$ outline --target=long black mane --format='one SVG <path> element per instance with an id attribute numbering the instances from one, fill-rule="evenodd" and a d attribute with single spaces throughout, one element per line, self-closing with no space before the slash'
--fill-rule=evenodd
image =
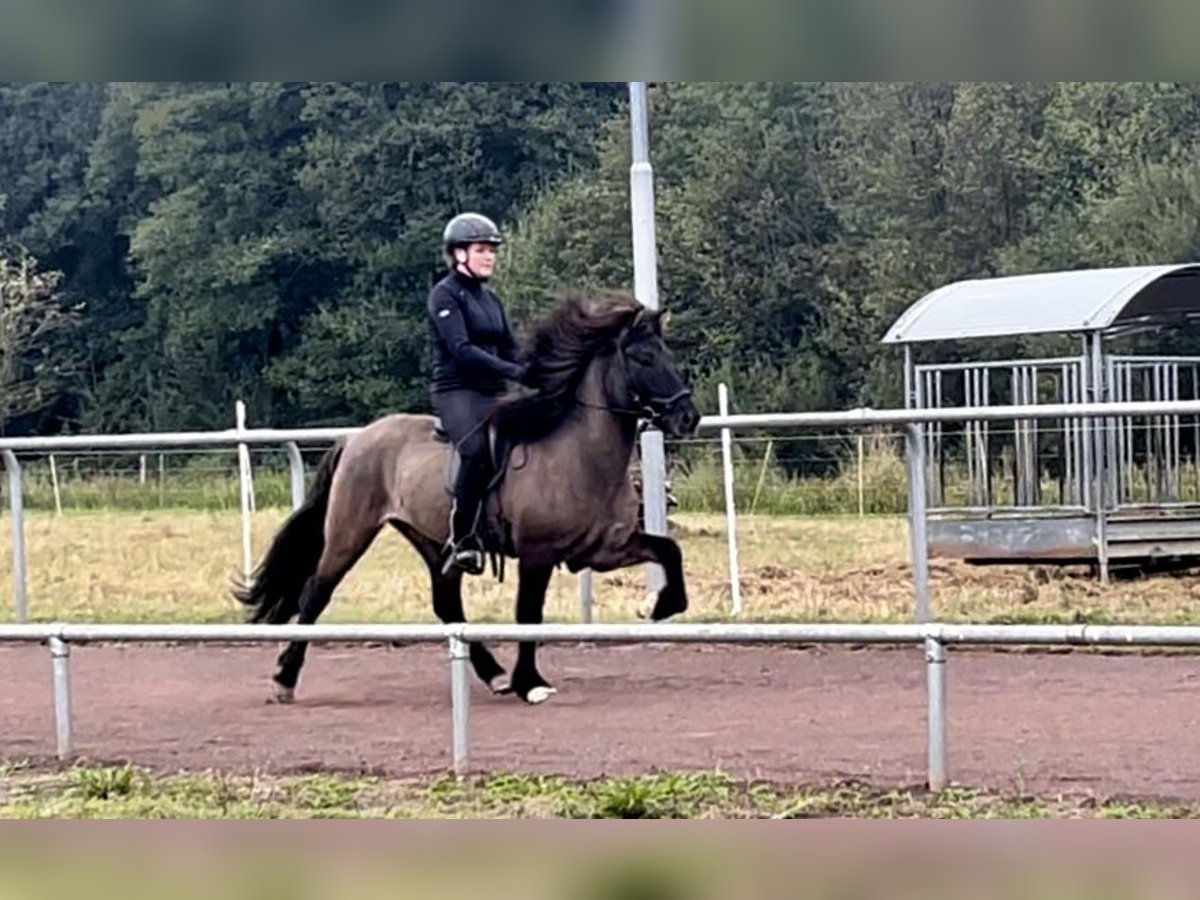
<path id="1" fill-rule="evenodd" d="M 507 434 L 518 440 L 537 441 L 547 436 L 559 427 L 578 405 L 577 390 L 589 365 L 598 353 L 610 346 L 623 329 L 630 325 L 646 307 L 629 295 L 611 295 L 597 301 L 574 295 L 565 295 L 552 313 L 533 331 L 525 357 L 531 368 L 529 380 L 534 389 L 533 393 L 511 395 L 499 401 L 494 413 L 495 422 Z"/>

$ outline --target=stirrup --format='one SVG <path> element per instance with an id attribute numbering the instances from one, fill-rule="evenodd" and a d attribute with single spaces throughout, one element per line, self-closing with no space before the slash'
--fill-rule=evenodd
<path id="1" fill-rule="evenodd" d="M 452 547 L 442 569 L 442 575 L 448 574 L 452 568 L 458 568 L 467 574 L 480 575 L 485 571 L 485 561 L 483 551 L 470 547 Z"/>

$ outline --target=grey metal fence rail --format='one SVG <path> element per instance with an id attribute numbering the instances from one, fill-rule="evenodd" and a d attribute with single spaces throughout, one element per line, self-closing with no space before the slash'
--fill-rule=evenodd
<path id="1" fill-rule="evenodd" d="M 69 668 L 72 645 L 97 642 L 266 642 L 298 640 L 353 643 L 388 642 L 446 642 L 449 651 L 452 727 L 451 769 L 461 775 L 470 768 L 470 643 L 533 640 L 542 643 L 652 643 L 891 644 L 924 646 L 927 690 L 927 787 L 937 792 L 949 783 L 947 739 L 947 646 L 956 645 L 1174 647 L 1200 647 L 1200 626 L 1019 625 L 923 624 L 803 624 L 781 625 L 723 624 L 605 625 L 224 625 L 113 625 L 57 624 L 0 626 L 0 642 L 35 642 L 48 644 L 52 660 L 57 754 L 62 760 L 72 757 L 74 743 Z"/>
<path id="2" fill-rule="evenodd" d="M 858 408 L 853 410 L 704 416 L 699 424 L 701 431 L 733 432 L 760 429 L 810 429 L 897 426 L 905 429 L 916 620 L 923 623 L 931 619 L 926 520 L 927 507 L 926 454 L 923 426 L 932 423 L 1026 419 L 1061 419 L 1167 415 L 1200 415 L 1200 400 L 1176 400 L 910 409 L 884 409 Z M 304 497 L 304 469 L 299 447 L 300 443 L 322 445 L 361 430 L 353 427 L 294 429 L 229 429 L 217 431 L 111 435 L 80 435 L 45 437 L 0 438 L 0 456 L 8 471 L 12 537 L 14 607 L 18 623 L 28 621 L 27 573 L 21 469 L 16 454 L 35 452 L 230 447 L 272 445 L 286 447 L 290 461 L 293 507 Z M 736 560 L 734 529 L 729 529 L 730 560 Z M 583 619 L 590 622 L 590 600 L 585 596 Z M 727 495 L 727 515 L 733 516 L 732 497 Z M 735 613 L 741 612 L 734 587 Z M 736 583 L 736 571 L 730 577 Z"/>

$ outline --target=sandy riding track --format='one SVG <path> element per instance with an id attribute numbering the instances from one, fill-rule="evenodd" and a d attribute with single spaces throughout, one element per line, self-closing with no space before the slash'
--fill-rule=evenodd
<path id="1" fill-rule="evenodd" d="M 471 751 L 474 768 L 589 777 L 677 769 L 721 769 L 733 775 L 792 783 L 861 778 L 882 785 L 919 785 L 925 779 L 925 669 L 920 649 L 553 645 L 541 650 L 542 670 L 561 692 L 543 707 L 529 707 L 472 683 Z M 451 722 L 447 652 L 443 646 L 369 647 L 314 645 L 294 707 L 265 704 L 276 646 L 120 646 L 76 646 L 71 659 L 77 753 L 90 761 L 125 761 L 166 770 L 366 771 L 400 776 L 448 772 Z M 1008 653 L 950 649 L 948 763 L 952 782 L 1010 792 L 1086 793 L 1200 800 L 1200 744 L 1195 738 L 1200 706 L 1200 659 L 1183 655 L 1103 655 L 1097 652 Z M 54 733 L 49 653 L 44 646 L 4 645 L 0 647 L 0 756 L 9 761 L 51 759 Z M 500 644 L 497 656 L 507 664 L 516 648 Z"/>

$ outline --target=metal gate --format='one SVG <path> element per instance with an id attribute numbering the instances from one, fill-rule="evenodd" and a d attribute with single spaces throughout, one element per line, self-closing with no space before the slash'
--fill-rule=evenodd
<path id="1" fill-rule="evenodd" d="M 1011 423 L 968 422 L 957 429 L 936 422 L 926 427 L 930 511 L 973 510 L 984 513 L 1001 509 L 1087 509 L 1086 487 L 1091 481 L 1091 467 L 1084 433 L 1088 423 L 1075 420 L 1016 420 Z M 971 407 L 1085 402 L 1086 360 L 1082 357 L 1053 358 L 922 365 L 915 367 L 917 408 Z"/>
<path id="2" fill-rule="evenodd" d="M 982 561 L 1057 560 L 1098 560 L 1106 573 L 1109 560 L 1200 555 L 1200 417 L 1170 416 L 971 422 L 959 426 L 931 423 L 925 429 L 931 547 L 936 554 Z M 1200 399 L 1200 357 L 1103 355 L 1087 344 L 1081 356 L 910 365 L 910 397 L 918 408 Z"/>
<path id="3" fill-rule="evenodd" d="M 1200 502 L 1200 473 L 1196 452 L 1200 444 L 1200 418 L 1170 415 L 1143 418 L 1123 417 L 1111 422 L 1106 419 L 1107 451 L 1111 464 L 1107 467 L 1109 496 L 1117 508 L 1165 507 Z M 1200 399 L 1200 357 L 1114 356 L 1108 360 L 1108 380 L 1111 398 L 1116 401 Z"/>

